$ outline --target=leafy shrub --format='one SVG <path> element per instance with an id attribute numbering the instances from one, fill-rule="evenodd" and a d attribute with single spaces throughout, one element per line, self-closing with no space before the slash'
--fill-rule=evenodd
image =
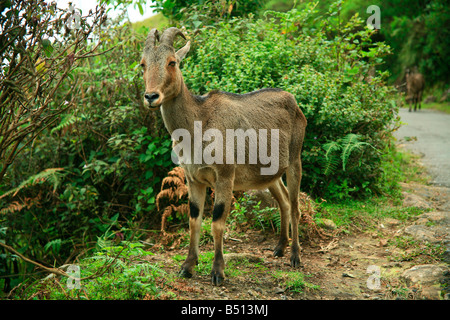
<path id="1" fill-rule="evenodd" d="M 5 196 L 0 199 L 2 212 L 1 223 L 4 228 L 2 235 L 6 242 L 30 258 L 58 265 L 81 254 L 85 254 L 94 249 L 97 237 L 109 229 L 119 233 L 124 233 L 125 237 L 140 236 L 136 233 L 138 224 L 150 226 L 160 223 L 160 216 L 148 214 L 156 211 L 156 193 L 171 164 L 171 141 L 160 119 L 142 109 L 143 82 L 137 68 L 145 36 L 133 32 L 127 25 L 117 27 L 110 23 L 98 36 L 99 42 L 98 51 L 107 53 L 91 57 L 72 72 L 73 79 L 85 79 L 75 84 L 75 89 L 64 83 L 56 93 L 57 98 L 66 97 L 74 105 L 30 144 L 24 147 L 20 158 L 11 165 L 8 172 L 9 185 L 0 185 Z M 4 274 L 27 274 L 33 270 L 32 266 L 9 259 Z M 61 169 L 55 175 L 49 168 Z M 17 284 L 17 277 L 10 285 Z"/>
<path id="2" fill-rule="evenodd" d="M 15 290 L 13 295 L 17 299 L 66 300 L 78 299 L 82 300 L 117 299 L 151 299 L 159 296 L 170 297 L 171 291 L 163 292 L 162 289 L 171 277 L 156 264 L 147 263 L 146 257 L 153 254 L 142 248 L 143 244 L 123 241 L 116 245 L 104 243 L 94 255 L 81 260 L 78 264 L 80 271 L 80 289 L 75 288 L 70 290 L 67 289 L 68 278 L 57 279 L 52 275 L 44 279 L 36 281 L 28 287 Z"/>

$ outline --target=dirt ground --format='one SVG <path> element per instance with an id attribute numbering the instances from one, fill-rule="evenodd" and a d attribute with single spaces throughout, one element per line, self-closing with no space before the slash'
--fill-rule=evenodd
<path id="1" fill-rule="evenodd" d="M 419 282 L 409 281 L 405 275 L 405 271 L 419 264 L 429 263 L 442 266 L 442 261 L 432 260 L 423 260 L 422 253 L 429 247 L 429 242 L 415 240 L 405 247 L 399 246 L 395 239 L 404 233 L 406 227 L 417 224 L 421 217 L 405 222 L 388 218 L 382 221 L 378 221 L 367 230 L 354 230 L 349 234 L 335 230 L 333 236 L 325 238 L 315 237 L 309 241 L 305 240 L 301 242 L 302 250 L 302 267 L 295 270 L 289 266 L 290 251 L 288 246 L 285 256 L 280 258 L 273 257 L 272 252 L 278 237 L 272 233 L 251 230 L 241 238 L 225 238 L 226 281 L 219 288 L 211 285 L 209 274 L 212 262 L 211 254 L 209 263 L 204 262 L 204 267 L 190 279 L 179 278 L 164 285 L 166 290 L 173 292 L 165 298 L 182 300 L 188 299 L 277 300 L 315 299 L 337 300 L 443 299 L 448 297 L 442 289 L 445 285 L 433 283 L 431 293 Z M 150 257 L 150 261 L 159 263 L 171 276 L 177 274 L 187 252 L 187 248 L 175 248 Z M 207 255 L 213 251 L 212 242 L 200 247 L 201 255 Z M 302 274 L 304 284 L 297 287 L 291 282 L 297 278 L 293 272 Z M 430 193 L 430 200 L 440 200 Z M 397 259 L 403 255 L 407 257 L 410 252 L 408 259 Z M 436 210 L 433 206 L 428 211 Z"/>
<path id="2" fill-rule="evenodd" d="M 380 264 L 388 264 L 386 249 L 377 246 L 377 239 L 369 235 L 347 236 L 316 244 L 303 244 L 302 261 L 303 267 L 294 271 L 289 264 L 290 253 L 288 248 L 285 256 L 281 258 L 272 257 L 272 248 L 276 243 L 276 238 L 262 235 L 258 232 L 254 232 L 244 239 L 242 243 L 226 242 L 226 248 L 229 254 L 236 254 L 235 259 L 245 261 L 253 261 L 264 267 L 255 267 L 254 263 L 243 263 L 232 266 L 227 265 L 226 273 L 230 273 L 228 268 L 238 268 L 240 272 L 238 276 L 228 276 L 221 287 L 212 286 L 210 276 L 197 273 L 190 279 L 179 279 L 178 285 L 173 285 L 172 291 L 176 293 L 178 299 L 296 299 L 363 299 L 377 297 L 384 298 L 386 294 L 382 290 L 375 292 L 367 288 L 366 282 L 369 276 L 366 272 L 368 266 L 375 263 Z M 292 292 L 283 285 L 283 279 L 274 278 L 273 273 L 279 271 L 289 272 L 296 271 L 306 274 L 305 281 L 320 287 L 320 289 L 304 288 L 302 293 Z M 163 265 L 165 270 L 172 274 L 178 272 L 181 263 L 174 260 L 173 256 L 186 254 L 185 250 L 175 250 L 151 257 L 152 261 L 159 262 Z M 202 251 L 212 251 L 212 244 L 201 248 Z M 320 248 L 330 246 L 335 248 L 328 251 L 322 252 Z"/>

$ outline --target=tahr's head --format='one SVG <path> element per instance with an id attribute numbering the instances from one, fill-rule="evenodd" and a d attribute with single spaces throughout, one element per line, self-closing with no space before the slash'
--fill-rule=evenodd
<path id="1" fill-rule="evenodd" d="M 186 39 L 182 32 L 174 26 L 165 30 L 160 38 L 157 29 L 152 29 L 149 33 L 145 43 L 145 46 L 141 63 L 145 85 L 144 104 L 154 110 L 161 106 L 164 102 L 169 101 L 177 96 L 180 92 L 183 84 L 182 75 L 179 66 L 180 62 L 186 55 L 190 48 L 189 40 L 186 45 L 176 52 L 173 46 L 174 40 L 176 36 L 180 36 Z"/>

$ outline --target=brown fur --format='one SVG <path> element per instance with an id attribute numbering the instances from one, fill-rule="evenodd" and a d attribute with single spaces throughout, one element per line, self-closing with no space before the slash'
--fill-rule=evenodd
<path id="1" fill-rule="evenodd" d="M 196 96 L 190 93 L 184 82 L 178 65 L 190 49 L 190 43 L 176 52 L 170 43 L 177 34 L 184 37 L 177 28 L 169 28 L 163 33 L 159 47 L 155 45 L 158 33 L 155 29 L 150 32 L 141 63 L 144 69 L 144 78 L 147 97 L 154 95 L 159 96 L 157 100 L 145 101 L 150 108 L 160 108 L 165 125 L 170 134 L 175 130 L 181 128 L 187 129 L 194 138 L 194 121 L 202 121 L 203 132 L 210 128 L 219 129 L 225 138 L 225 129 L 267 129 L 269 134 L 271 129 L 279 129 L 279 171 L 272 175 L 260 175 L 261 164 L 224 164 L 183 164 L 189 188 L 189 201 L 199 209 L 199 216 L 190 218 L 190 246 L 188 256 L 181 269 L 181 274 L 187 277 L 192 276 L 193 269 L 198 260 L 198 243 L 207 185 L 215 189 L 215 206 L 213 215 L 212 230 L 214 238 L 215 254 L 212 271 L 212 283 L 219 286 L 224 280 L 223 238 L 225 221 L 230 209 L 233 190 L 263 189 L 268 188 L 279 204 L 281 213 L 281 235 L 273 255 L 282 256 L 289 241 L 289 216 L 292 224 L 292 246 L 291 265 L 297 268 L 300 264 L 300 248 L 298 240 L 298 223 L 300 216 L 298 197 L 302 173 L 301 152 L 307 122 L 293 95 L 279 89 L 265 89 L 241 95 L 219 91 L 215 91 L 203 96 Z M 286 173 L 287 189 L 280 177 Z M 169 66 L 167 61 L 177 61 L 176 66 Z M 249 145 L 245 144 L 247 160 Z"/>
<path id="2" fill-rule="evenodd" d="M 412 106 L 414 103 L 414 111 L 416 111 L 418 105 L 420 111 L 421 108 L 421 104 L 423 92 L 425 84 L 424 76 L 416 71 L 417 72 L 412 72 L 408 69 L 406 72 L 407 99 L 410 103 L 409 111 L 411 112 Z"/>

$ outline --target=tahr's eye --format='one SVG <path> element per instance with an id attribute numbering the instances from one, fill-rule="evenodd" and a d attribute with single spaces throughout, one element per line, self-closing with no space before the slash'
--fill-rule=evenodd
<path id="1" fill-rule="evenodd" d="M 171 61 L 170 63 L 169 61 L 169 66 L 174 67 L 176 65 L 176 61 Z"/>
<path id="2" fill-rule="evenodd" d="M 145 64 L 142 63 L 139 65 L 143 68 L 145 68 Z"/>

